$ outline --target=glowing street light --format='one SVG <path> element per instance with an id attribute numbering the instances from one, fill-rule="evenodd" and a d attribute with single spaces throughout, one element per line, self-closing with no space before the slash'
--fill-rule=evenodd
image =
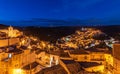
<path id="1" fill-rule="evenodd" d="M 23 74 L 23 70 L 21 69 L 13 69 L 13 73 L 11 74 Z"/>

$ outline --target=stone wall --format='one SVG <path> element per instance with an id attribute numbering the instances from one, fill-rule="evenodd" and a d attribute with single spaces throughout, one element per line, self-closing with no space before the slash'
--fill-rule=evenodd
<path id="1" fill-rule="evenodd" d="M 4 39 L 0 40 L 0 47 L 5 47 L 9 45 L 13 45 L 17 43 L 19 43 L 19 38 L 13 38 L 9 39 Z M 9 42 L 9 43 L 8 44 L 8 42 Z"/>

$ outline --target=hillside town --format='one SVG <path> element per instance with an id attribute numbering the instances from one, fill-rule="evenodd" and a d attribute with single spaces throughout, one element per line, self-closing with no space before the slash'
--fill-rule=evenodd
<path id="1" fill-rule="evenodd" d="M 42 40 L 37 37 L 33 36 L 28 36 L 26 35 L 21 31 L 17 29 L 15 29 L 11 26 L 8 26 L 10 27 L 4 29 L 0 29 L 0 74 L 118 74 L 114 72 L 117 70 L 115 64 L 114 66 L 114 62 L 113 49 L 117 49 L 115 48 L 115 44 L 118 47 L 120 46 L 119 41 L 111 37 L 107 39 L 101 40 L 100 41 L 99 37 L 103 36 L 101 37 L 108 36 L 100 30 L 93 28 L 82 28 L 78 30 L 76 30 L 74 34 L 69 35 L 58 39 L 57 40 L 55 43 L 50 43 L 52 42 Z M 118 49 L 120 49 L 120 48 L 117 48 Z"/>

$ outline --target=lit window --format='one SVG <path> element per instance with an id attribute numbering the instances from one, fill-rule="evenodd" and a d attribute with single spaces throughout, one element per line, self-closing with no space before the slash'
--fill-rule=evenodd
<path id="1" fill-rule="evenodd" d="M 12 56 L 12 54 L 8 54 L 8 58 L 11 58 Z"/>

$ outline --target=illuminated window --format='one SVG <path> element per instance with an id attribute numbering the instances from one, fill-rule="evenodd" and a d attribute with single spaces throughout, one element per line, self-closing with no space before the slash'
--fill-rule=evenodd
<path id="1" fill-rule="evenodd" d="M 12 58 L 12 54 L 10 54 L 12 53 L 8 54 L 8 58 Z"/>

